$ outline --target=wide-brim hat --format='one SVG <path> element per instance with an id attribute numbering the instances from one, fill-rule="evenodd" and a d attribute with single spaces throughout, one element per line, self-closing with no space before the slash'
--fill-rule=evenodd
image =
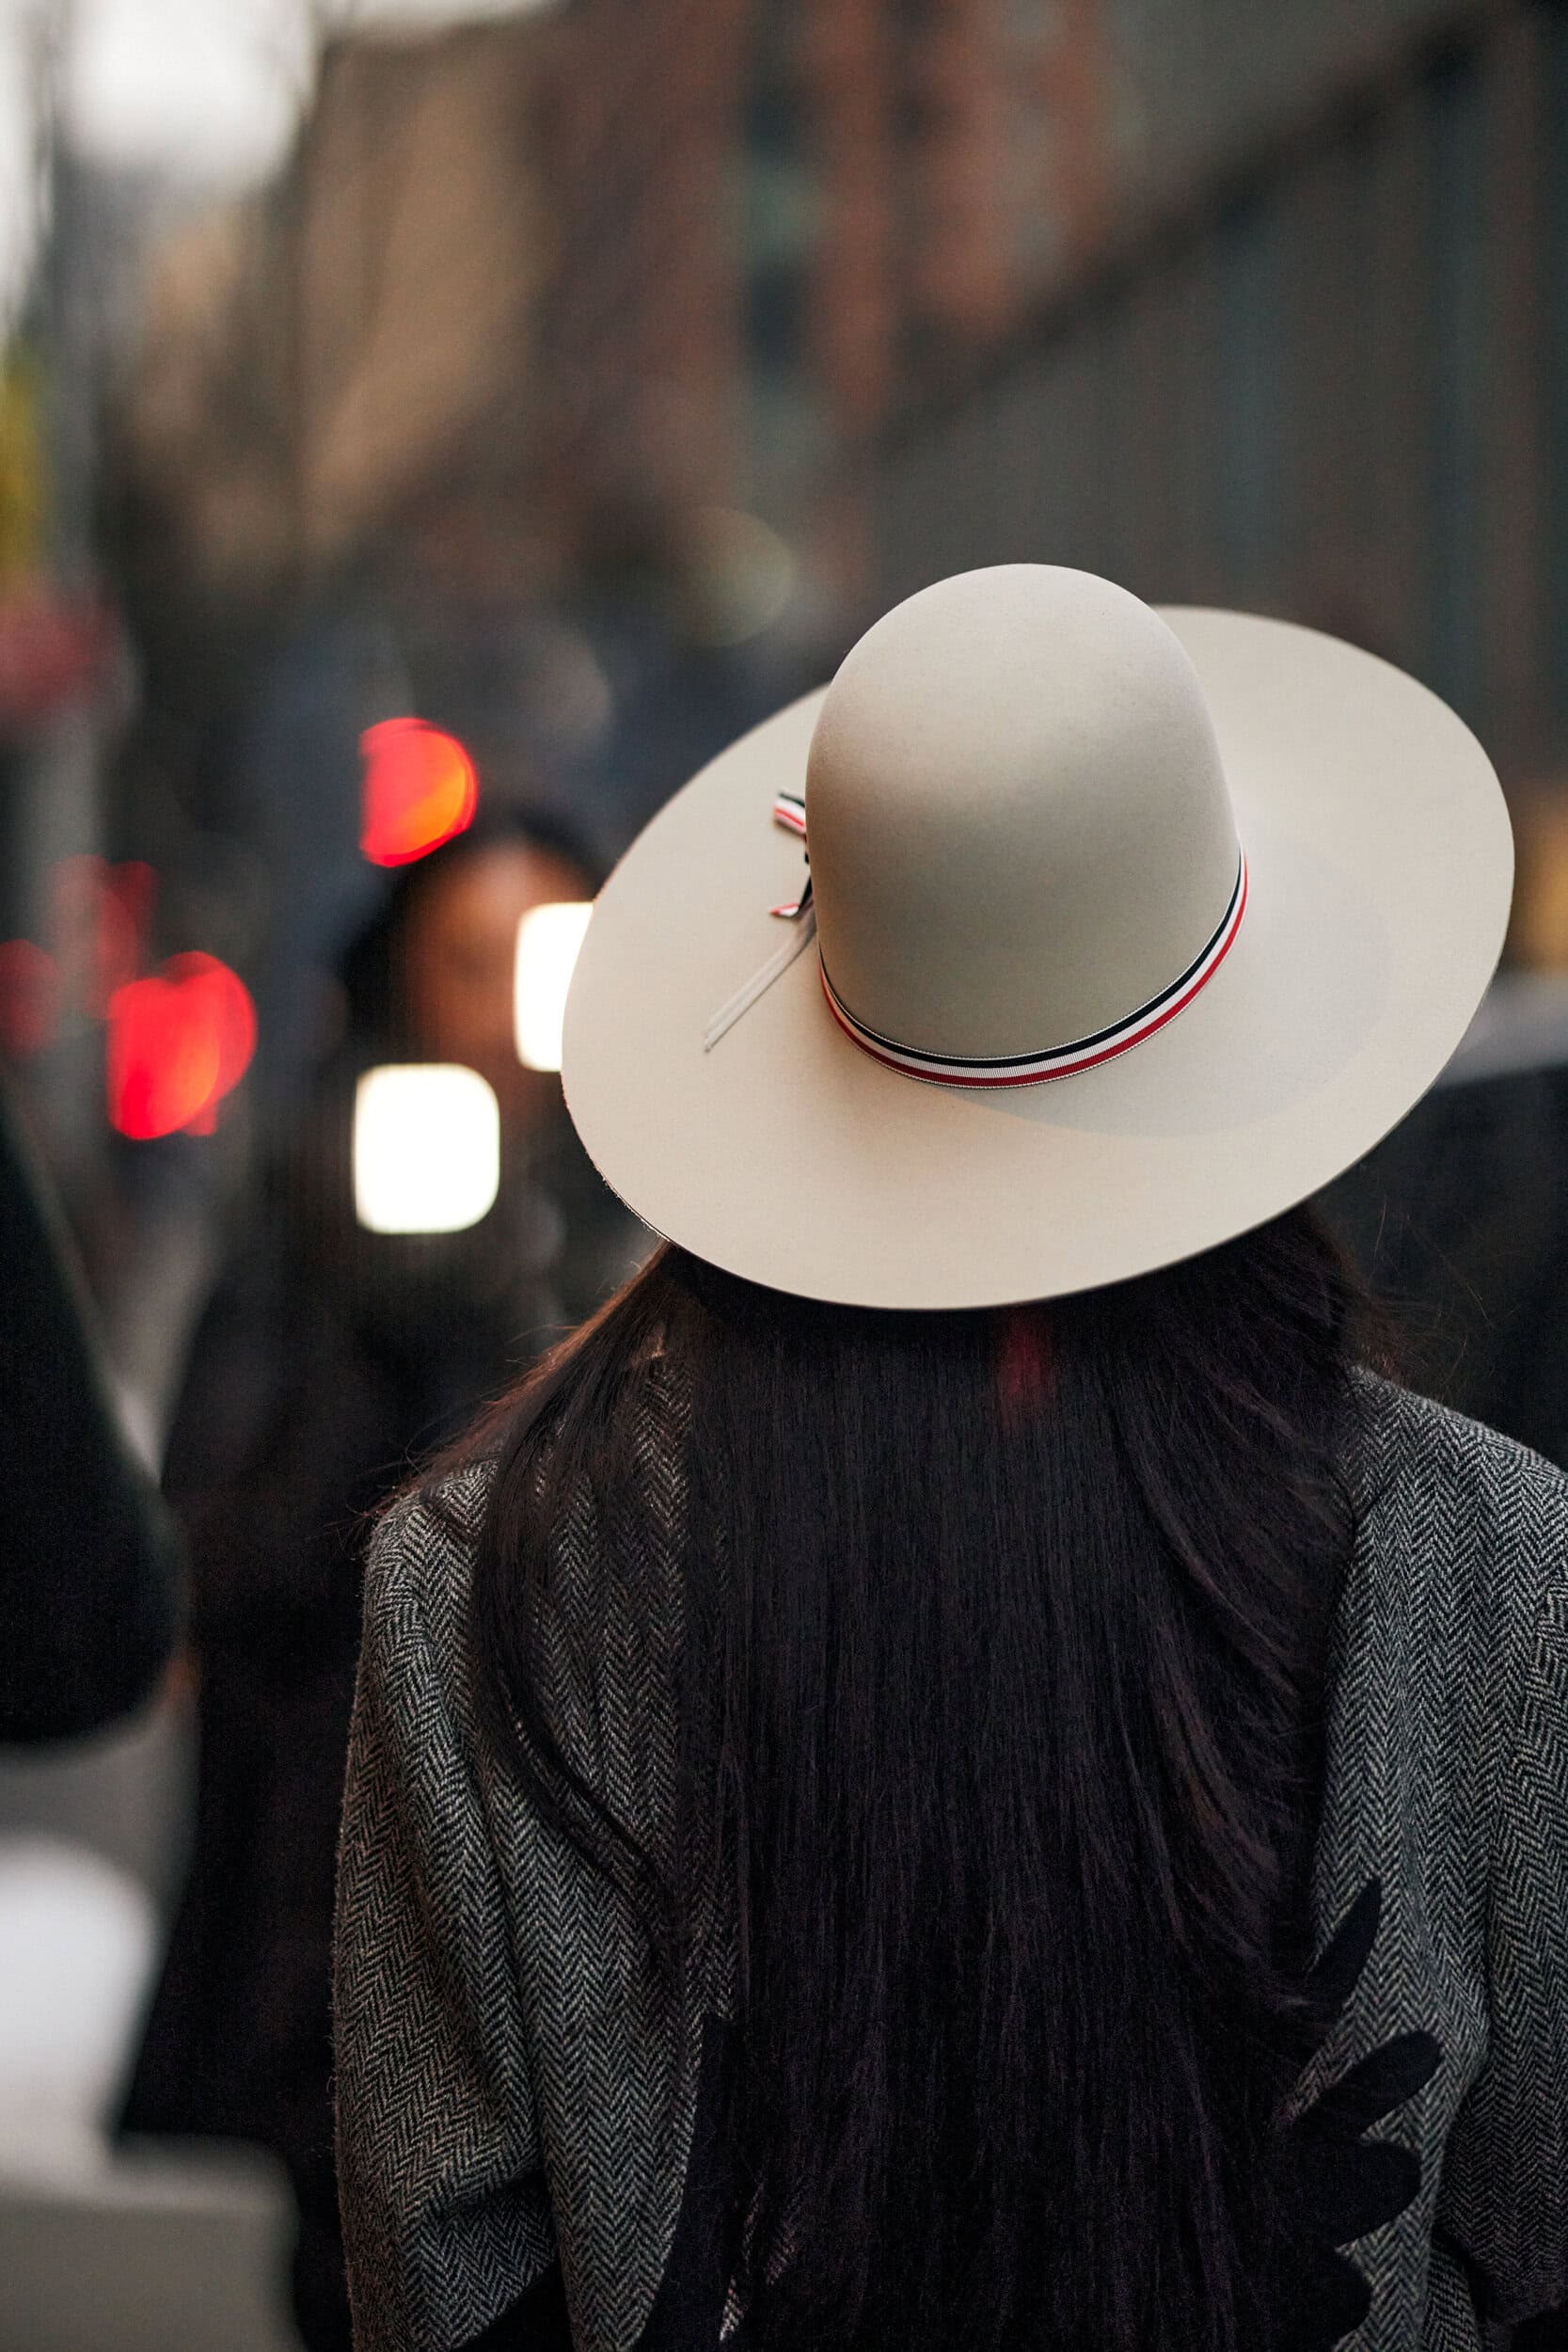
<path id="1" fill-rule="evenodd" d="M 602 1176 L 648 1226 L 703 1258 L 756 1281 L 810 1297 L 885 1308 L 959 1309 L 1048 1297 L 1137 1275 L 1221 1244 L 1296 1204 L 1363 1156 L 1434 1080 L 1465 1029 L 1501 951 L 1513 874 L 1511 832 L 1494 769 L 1472 733 L 1435 695 L 1383 660 L 1329 636 L 1274 619 L 1204 609 L 1152 609 L 1098 577 L 1053 566 L 1009 565 L 939 581 L 889 612 L 852 649 L 833 680 L 736 741 L 673 799 L 623 858 L 595 903 L 566 1008 L 562 1075 L 571 1116 Z"/>

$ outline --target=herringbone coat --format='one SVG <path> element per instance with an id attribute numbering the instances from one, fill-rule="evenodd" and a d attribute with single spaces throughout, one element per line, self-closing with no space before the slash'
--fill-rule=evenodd
<path id="1" fill-rule="evenodd" d="M 447 1487 L 440 1513 L 411 1500 L 384 1520 L 372 1551 L 341 1851 L 336 1973 L 341 2188 L 360 2352 L 450 2352 L 479 2342 L 602 2352 L 703 2352 L 725 2324 L 709 2165 L 715 2037 L 682 2058 L 626 1905 L 536 1815 L 476 1736 L 467 1613 L 471 1551 L 455 1526 L 477 1522 L 486 1474 L 474 1469 Z M 1367 1380 L 1353 1472 L 1361 1513 L 1331 1653 L 1327 1775 L 1313 1888 L 1314 1925 L 1334 1966 L 1354 1954 L 1338 2020 L 1300 2085 L 1294 2107 L 1343 2173 L 1343 2196 L 1330 2175 L 1325 2233 L 1371 2290 L 1348 2352 L 1478 2352 L 1488 2328 L 1568 2303 L 1568 1481 L 1504 1438 L 1382 1382 Z M 673 1801 L 673 1722 L 670 1656 L 601 1628 L 605 1709 L 596 1752 L 617 1805 L 655 1838 Z M 670 1580 L 672 1642 L 682 1532 L 673 1404 L 657 1375 L 650 1376 L 638 1543 Z M 1370 2169 L 1406 2182 L 1394 2219 L 1357 2224 L 1356 2165 L 1376 2141 L 1409 2151 Z M 705 1994 L 716 2019 L 730 1997 L 721 1958 Z M 591 1531 L 562 1529 L 563 1562 Z"/>

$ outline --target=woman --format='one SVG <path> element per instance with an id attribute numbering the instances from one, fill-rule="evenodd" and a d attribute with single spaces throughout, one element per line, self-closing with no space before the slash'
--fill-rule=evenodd
<path id="1" fill-rule="evenodd" d="M 1499 948 L 1512 868 L 1497 783 L 1472 738 L 1419 687 L 1334 640 L 1235 614 L 1152 614 L 1108 582 L 1017 565 L 939 583 L 878 624 L 827 691 L 741 741 L 651 827 L 601 895 L 567 1011 L 568 1100 L 600 1170 L 671 1245 L 382 1529 L 372 1565 L 341 1862 L 337 2010 L 340 2171 L 359 2346 L 680 2347 L 1388 2347 L 1461 2352 L 1568 2297 L 1568 1496 L 1547 1466 L 1358 1368 L 1348 1282 L 1300 1201 L 1408 1108 L 1460 1036 Z M 807 882 L 768 814 L 811 842 Z"/>
<path id="2" fill-rule="evenodd" d="M 334 1857 L 358 1638 L 360 1570 L 367 1515 L 426 1456 L 620 1281 L 637 1259 L 637 1231 L 596 1177 L 564 1119 L 558 1077 L 521 1067 L 513 1040 L 513 975 L 519 921 L 535 904 L 583 898 L 592 882 L 569 834 L 556 823 L 498 812 L 399 877 L 383 911 L 351 948 L 343 967 L 346 1028 L 286 1165 L 274 1168 L 261 1213 L 226 1270 L 198 1332 L 171 1438 L 165 1483 L 189 1545 L 199 1734 L 198 1805 L 192 1865 L 123 2121 L 135 2132 L 223 2135 L 263 2143 L 287 2162 L 301 2214 L 293 2277 L 295 2317 L 309 2352 L 332 2352 L 351 2340 L 332 2164 L 328 1991 Z M 487 1216 L 457 1233 L 372 1234 L 356 1221 L 350 1156 L 354 1083 L 368 1065 L 400 1060 L 458 1062 L 480 1072 L 498 1097 L 501 1188 Z"/>

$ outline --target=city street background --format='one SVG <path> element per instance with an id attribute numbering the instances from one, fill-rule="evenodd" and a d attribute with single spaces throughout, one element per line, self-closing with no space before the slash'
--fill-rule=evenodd
<path id="1" fill-rule="evenodd" d="M 237 1849 L 217 1795 L 277 1780 L 278 1821 L 245 1831 L 293 1942 L 268 1947 L 269 1982 L 314 1965 L 338 1783 L 362 1516 L 648 1247 L 574 1156 L 556 1082 L 561 997 L 595 882 L 665 799 L 734 736 L 823 679 L 870 616 L 944 573 L 1017 559 L 1099 570 L 1151 601 L 1247 607 L 1336 632 L 1407 669 L 1459 709 L 1498 762 L 1520 840 L 1519 894 L 1503 973 L 1443 1089 L 1334 1210 L 1402 1318 L 1427 1383 L 1567 1458 L 1568 1031 L 1568 6 L 1551 0 L 0 0 L 0 1089 L 58 1197 L 128 1440 L 174 1503 L 194 1579 L 190 1640 L 151 1703 L 86 1740 L 0 1747 L 0 2344 L 27 2352 L 272 2352 L 335 2342 L 321 2147 L 242 2103 L 180 2107 L 188 2036 L 164 1955 Z M 210 2011 L 196 2080 L 230 2030 Z"/>

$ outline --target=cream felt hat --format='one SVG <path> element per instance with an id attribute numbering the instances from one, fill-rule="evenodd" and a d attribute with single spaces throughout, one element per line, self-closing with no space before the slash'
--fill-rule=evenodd
<path id="1" fill-rule="evenodd" d="M 594 907 L 566 1008 L 562 1081 L 580 1137 L 608 1183 L 650 1227 L 721 1267 L 803 1296 L 888 1308 L 964 1308 L 1052 1296 L 1131 1277 L 1206 1249 L 1282 1212 L 1346 1168 L 1390 1129 L 1437 1075 L 1473 1014 L 1501 949 L 1513 879 L 1511 829 L 1493 767 L 1466 726 L 1431 692 L 1370 654 L 1278 620 L 1198 609 L 1152 610 L 1113 583 L 1069 568 L 1016 564 L 941 580 L 890 612 L 853 647 L 832 682 L 733 744 L 663 808 L 615 869 Z"/>

